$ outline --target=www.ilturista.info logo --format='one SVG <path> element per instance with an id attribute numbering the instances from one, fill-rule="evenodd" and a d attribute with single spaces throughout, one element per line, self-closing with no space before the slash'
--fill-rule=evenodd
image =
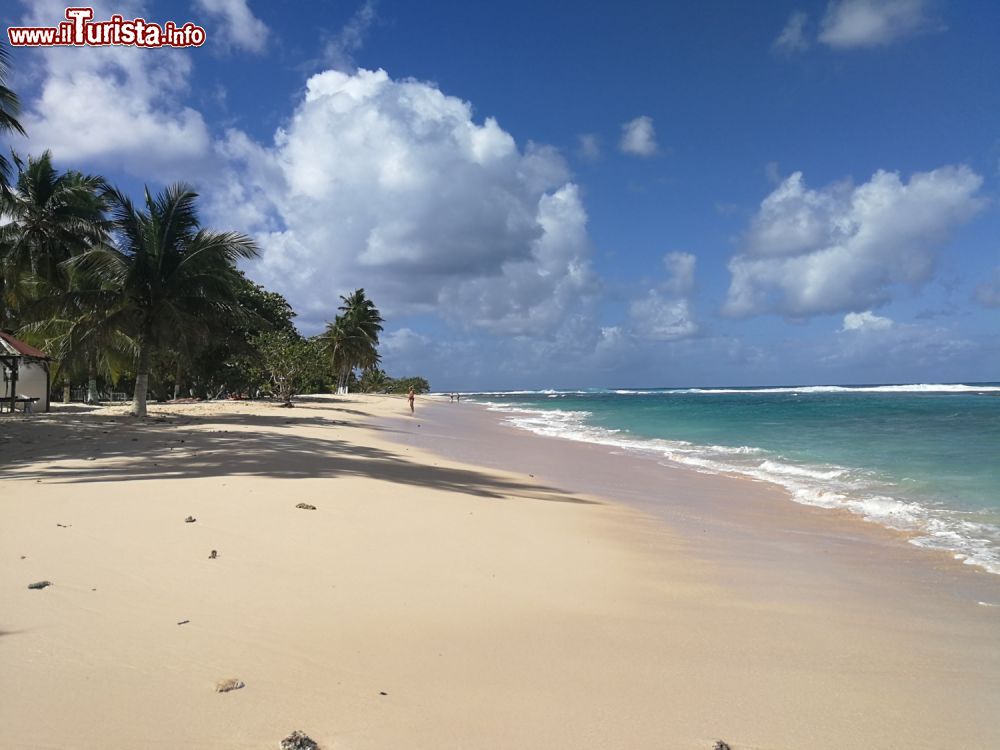
<path id="1" fill-rule="evenodd" d="M 116 13 L 106 22 L 93 22 L 94 10 L 89 7 L 70 7 L 65 10 L 66 21 L 57 26 L 41 27 L 9 27 L 7 33 L 11 47 L 62 46 L 128 46 L 156 48 L 161 47 L 187 47 L 203 45 L 206 39 L 205 29 L 190 22 L 180 25 L 168 21 L 161 25 L 141 18 L 126 19 Z"/>

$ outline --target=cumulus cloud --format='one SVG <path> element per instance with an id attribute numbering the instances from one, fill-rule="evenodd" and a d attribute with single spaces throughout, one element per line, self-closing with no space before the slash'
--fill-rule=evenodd
<path id="1" fill-rule="evenodd" d="M 659 341 L 671 341 L 692 336 L 699 332 L 699 327 L 693 316 L 687 296 L 693 290 L 696 257 L 690 253 L 672 252 L 665 255 L 663 261 L 667 274 L 666 280 L 631 303 L 629 310 L 633 332 L 637 337 Z"/>
<path id="2" fill-rule="evenodd" d="M 1000 267 L 993 271 L 991 278 L 977 286 L 975 290 L 974 297 L 977 302 L 983 306 L 993 308 L 1000 307 Z"/>
<path id="3" fill-rule="evenodd" d="M 836 0 L 831 2 L 821 22 L 819 41 L 833 48 L 844 49 L 885 45 L 928 29 L 929 23 L 926 0 Z"/>
<path id="4" fill-rule="evenodd" d="M 648 158 L 657 154 L 659 150 L 656 140 L 655 131 L 652 118 L 648 116 L 640 116 L 622 125 L 622 136 L 620 142 L 620 148 L 624 153 L 640 157 Z"/>
<path id="5" fill-rule="evenodd" d="M 791 15 L 779 35 L 772 44 L 772 50 L 778 53 L 790 55 L 796 53 L 805 51 L 809 46 L 809 41 L 806 34 L 806 26 L 808 22 L 808 15 L 801 11 L 795 11 Z"/>
<path id="6" fill-rule="evenodd" d="M 510 335 L 546 336 L 571 314 L 590 304 L 598 285 L 591 267 L 586 212 L 561 156 L 551 147 L 529 144 L 521 149 L 493 118 L 474 123 L 470 105 L 420 80 L 392 80 L 385 71 L 360 70 L 353 74 L 330 70 L 309 78 L 303 100 L 270 145 L 260 145 L 238 132 L 231 132 L 221 149 L 235 169 L 224 181 L 230 187 L 213 206 L 215 216 L 241 215 L 258 236 L 264 255 L 251 269 L 255 278 L 289 297 L 308 328 L 335 314 L 337 294 L 361 285 L 392 315 L 435 313 L 459 326 Z"/>
<path id="7" fill-rule="evenodd" d="M 936 248 L 945 242 L 953 228 L 971 218 L 985 203 L 977 194 L 983 179 L 963 164 L 915 174 L 905 183 L 896 172 L 877 171 L 867 183 L 857 186 L 845 181 L 815 191 L 807 187 L 800 171 L 787 178 L 763 201 L 744 238 L 744 250 L 730 261 L 731 282 L 723 312 L 739 318 L 771 312 L 796 317 L 870 309 L 886 302 L 894 284 L 918 285 L 932 276 Z"/>
<path id="8" fill-rule="evenodd" d="M 218 23 L 208 30 L 210 42 L 218 42 L 228 47 L 239 49 L 254 53 L 262 53 L 266 47 L 269 29 L 250 9 L 246 0 L 194 0 L 194 7 Z"/>
<path id="9" fill-rule="evenodd" d="M 198 173 L 211 147 L 211 136 L 200 112 L 177 103 L 188 90 L 192 63 L 187 51 L 164 49 L 153 51 L 128 47 L 42 49 L 33 52 L 28 72 L 37 81 L 35 98 L 26 97 L 21 121 L 30 136 L 30 149 L 50 148 L 60 163 L 83 163 L 91 167 L 120 169 L 145 178 L 176 179 Z M 26 25 L 52 25 L 62 18 L 66 6 L 57 2 L 36 2 L 23 20 Z M 95 7 L 95 18 L 108 18 L 113 11 L 130 17 L 147 12 L 137 3 L 121 3 L 112 7 Z"/>

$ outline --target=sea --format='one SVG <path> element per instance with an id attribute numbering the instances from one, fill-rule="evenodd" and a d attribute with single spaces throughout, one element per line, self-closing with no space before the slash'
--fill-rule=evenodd
<path id="1" fill-rule="evenodd" d="M 705 388 L 638 388 L 464 393 L 464 398 L 482 403 L 509 424 L 538 434 L 597 444 L 645 456 L 666 465 L 681 464 L 702 472 L 743 475 L 783 486 L 797 503 L 845 509 L 868 520 L 911 533 L 912 544 L 948 551 L 964 562 L 1000 575 L 1000 383 L 962 383 L 958 384 L 859 385 Z"/>

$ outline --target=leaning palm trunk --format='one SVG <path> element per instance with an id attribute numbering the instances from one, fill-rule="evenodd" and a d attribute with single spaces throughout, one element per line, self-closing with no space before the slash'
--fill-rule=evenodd
<path id="1" fill-rule="evenodd" d="M 139 353 L 132 411 L 132 415 L 138 417 L 145 417 L 147 413 L 146 403 L 147 399 L 148 379 L 150 355 L 150 349 L 146 337 L 141 336 L 138 343 Z"/>
<path id="2" fill-rule="evenodd" d="M 71 384 L 70 380 L 68 376 L 64 376 L 63 383 L 63 403 L 68 405 L 71 401 Z"/>

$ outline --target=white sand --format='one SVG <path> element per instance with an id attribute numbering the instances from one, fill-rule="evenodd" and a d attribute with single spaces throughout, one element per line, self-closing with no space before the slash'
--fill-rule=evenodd
<path id="1" fill-rule="evenodd" d="M 903 619 L 889 607 L 767 597 L 730 576 L 723 561 L 704 562 L 678 532 L 622 507 L 532 484 L 523 475 L 465 466 L 390 441 L 374 418 L 405 409 L 401 399 L 353 397 L 282 410 L 266 404 L 220 403 L 151 408 L 155 421 L 135 422 L 116 409 L 0 421 L 0 748 L 274 748 L 293 729 L 302 729 L 326 748 L 708 748 L 721 737 L 738 750 L 749 748 L 1000 748 L 1000 634 L 996 613 Z M 217 681 L 242 679 L 246 688 L 217 694 Z M 44 578 L 54 585 L 38 592 L 26 586 Z"/>

